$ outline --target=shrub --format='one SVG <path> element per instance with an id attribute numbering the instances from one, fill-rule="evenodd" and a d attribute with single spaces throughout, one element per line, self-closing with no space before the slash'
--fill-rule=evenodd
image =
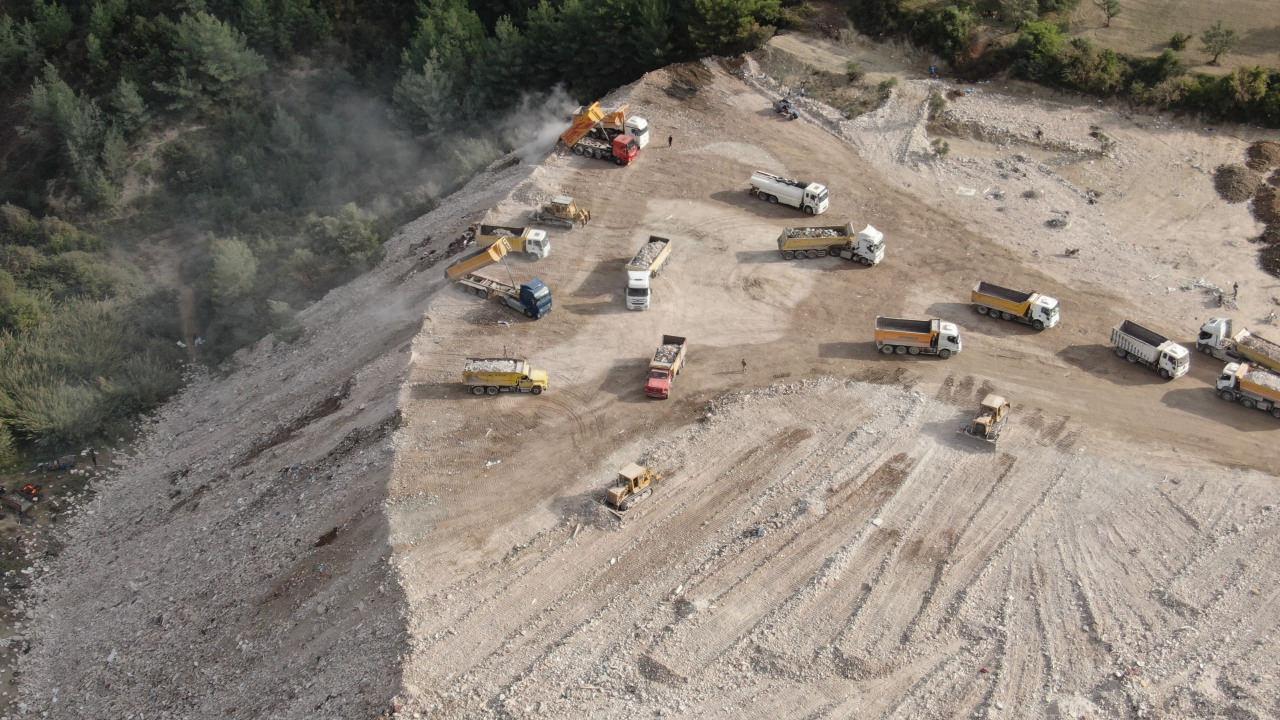
<path id="1" fill-rule="evenodd" d="M 919 13 L 912 27 L 912 37 L 915 42 L 930 48 L 950 60 L 958 57 L 969 47 L 971 36 L 976 26 L 976 19 L 972 10 L 966 6 L 947 5 L 940 7 L 927 9 Z"/>
<path id="2" fill-rule="evenodd" d="M 1201 38 L 1205 51 L 1212 56 L 1209 64 L 1217 65 L 1221 56 L 1230 52 L 1238 43 L 1239 38 L 1233 29 L 1226 28 L 1220 19 L 1202 33 Z"/>
<path id="3" fill-rule="evenodd" d="M 254 253 L 244 241 L 234 238 L 220 238 L 212 241 L 210 248 L 210 266 L 208 278 L 209 291 L 215 303 L 227 305 L 247 295 L 253 286 L 257 271 L 258 263 Z"/>
<path id="4" fill-rule="evenodd" d="M 1178 32 L 1173 34 L 1169 40 L 1168 45 L 1171 50 L 1178 51 L 1183 51 L 1192 37 L 1191 35 L 1187 33 Z"/>
<path id="5" fill-rule="evenodd" d="M 1066 38 L 1058 26 L 1048 22 L 1036 21 L 1023 26 L 1013 49 L 1016 58 L 1015 71 L 1024 78 L 1055 84 L 1061 81 L 1062 56 L 1067 45 Z"/>
<path id="6" fill-rule="evenodd" d="M 865 73 L 858 62 L 854 61 L 848 61 L 846 64 L 846 78 L 849 82 L 854 83 L 859 81 L 864 77 Z"/>
<path id="7" fill-rule="evenodd" d="M 1109 49 L 1098 49 L 1085 39 L 1079 38 L 1071 42 L 1063 58 L 1063 82 L 1071 87 L 1097 95 L 1107 96 L 1115 94 L 1127 86 L 1129 67 L 1118 54 Z"/>
<path id="8" fill-rule="evenodd" d="M 897 32 L 909 26 L 909 17 L 901 6 L 901 0 L 850 0 L 848 7 L 848 15 L 858 30 L 869 35 L 883 35 Z"/>

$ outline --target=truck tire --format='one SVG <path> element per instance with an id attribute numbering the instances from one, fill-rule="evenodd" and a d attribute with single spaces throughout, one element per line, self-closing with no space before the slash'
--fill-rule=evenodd
<path id="1" fill-rule="evenodd" d="M 1126 353 L 1126 358 L 1128 362 L 1137 364 L 1139 360 L 1137 356 L 1132 353 Z"/>
<path id="2" fill-rule="evenodd" d="M 795 259 L 795 251 L 783 251 L 782 254 L 783 259 L 788 260 Z"/>
<path id="3" fill-rule="evenodd" d="M 943 349 L 938 352 L 939 357 L 943 359 L 947 359 L 951 356 L 952 352 L 948 349 Z"/>
<path id="4" fill-rule="evenodd" d="M 1118 357 L 1122 358 L 1126 358 L 1126 352 L 1118 346 L 1114 348 L 1114 352 Z"/>
<path id="5" fill-rule="evenodd" d="M 573 145 L 572 150 L 573 154 L 580 155 L 580 157 L 583 153 L 583 148 L 579 145 Z"/>
<path id="6" fill-rule="evenodd" d="M 872 265 L 872 261 L 869 259 L 860 257 L 858 260 L 863 266 L 869 267 Z"/>
<path id="7" fill-rule="evenodd" d="M 763 194 L 762 197 L 768 202 L 772 204 L 778 204 L 778 198 L 771 194 Z"/>
<path id="8" fill-rule="evenodd" d="M 1280 419 L 1280 406 L 1273 406 L 1270 411 L 1270 414 L 1274 417 Z"/>
<path id="9" fill-rule="evenodd" d="M 1228 389 L 1222 389 L 1218 394 L 1220 398 L 1228 402 L 1234 402 L 1236 398 L 1234 393 Z"/>
<path id="10" fill-rule="evenodd" d="M 1171 380 L 1172 377 L 1168 370 L 1162 368 L 1158 369 L 1158 373 L 1160 377 L 1166 380 Z"/>
<path id="11" fill-rule="evenodd" d="M 811 206 L 807 206 L 803 209 L 805 213 L 811 216 L 815 214 L 815 209 Z"/>
<path id="12" fill-rule="evenodd" d="M 619 157 L 614 157 L 614 162 L 619 166 L 623 166 L 624 162 L 623 158 Z"/>
<path id="13" fill-rule="evenodd" d="M 1245 408 L 1252 409 L 1256 408 L 1256 402 L 1251 398 L 1245 397 L 1241 398 L 1240 402 Z"/>
<path id="14" fill-rule="evenodd" d="M 471 386 L 470 390 L 473 395 L 479 396 L 484 394 L 485 390 L 484 386 L 475 385 L 477 386 Z"/>
<path id="15" fill-rule="evenodd" d="M 989 311 L 985 306 L 979 305 L 974 305 L 974 308 L 977 313 L 981 315 L 987 315 Z"/>
<path id="16" fill-rule="evenodd" d="M 1001 311 L 1000 315 L 1001 319 L 1008 321 L 1012 321 L 1014 316 L 1010 313 Z"/>
<path id="17" fill-rule="evenodd" d="M 916 347 L 912 347 L 908 348 L 909 355 L 920 355 L 920 349 Z"/>
<path id="18" fill-rule="evenodd" d="M 540 386 L 534 386 L 530 392 L 534 395 L 540 395 L 543 390 Z"/>
<path id="19" fill-rule="evenodd" d="M 907 346 L 895 346 L 894 352 L 899 355 L 903 355 L 907 354 L 908 350 Z"/>
<path id="20" fill-rule="evenodd" d="M 1045 328 L 1045 323 L 1041 320 L 1037 319 L 1032 322 L 1034 329 L 1038 331 L 1043 331 Z"/>
<path id="21" fill-rule="evenodd" d="M 889 345 L 883 345 L 879 347 L 879 351 L 884 354 L 893 354 L 894 350 L 893 346 Z"/>
<path id="22" fill-rule="evenodd" d="M 500 389 L 496 386 L 486 386 L 485 389 L 486 394 L 493 396 L 498 394 Z"/>

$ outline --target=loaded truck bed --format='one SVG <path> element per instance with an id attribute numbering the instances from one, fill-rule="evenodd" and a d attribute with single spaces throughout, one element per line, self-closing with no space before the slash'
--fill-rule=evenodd
<path id="1" fill-rule="evenodd" d="M 464 368 L 464 372 L 514 372 L 518 370 L 522 363 L 517 359 L 497 358 L 491 359 L 481 358 L 475 359 L 467 359 Z"/>

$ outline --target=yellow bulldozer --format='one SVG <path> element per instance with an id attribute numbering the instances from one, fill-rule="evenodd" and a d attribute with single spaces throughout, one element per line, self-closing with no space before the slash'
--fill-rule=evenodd
<path id="1" fill-rule="evenodd" d="M 621 511 L 625 511 L 647 498 L 652 493 L 652 486 L 661 480 L 661 476 L 649 468 L 635 463 L 629 463 L 619 470 L 617 481 L 615 485 L 607 490 L 606 503 L 611 507 Z"/>
<path id="2" fill-rule="evenodd" d="M 971 422 L 962 429 L 965 434 L 993 443 L 997 441 L 1009 416 L 1010 408 L 1009 402 L 1000 395 L 989 394 L 984 397 L 981 403 L 977 414 Z"/>
<path id="3" fill-rule="evenodd" d="M 577 205 L 573 198 L 566 195 L 560 195 L 553 198 L 541 207 L 531 212 L 531 220 L 538 223 L 571 229 L 578 225 L 585 226 L 591 219 L 590 211 Z"/>

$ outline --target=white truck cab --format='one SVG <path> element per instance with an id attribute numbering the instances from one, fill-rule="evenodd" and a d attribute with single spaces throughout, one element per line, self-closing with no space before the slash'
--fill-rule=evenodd
<path id="1" fill-rule="evenodd" d="M 885 257 L 884 234 L 869 224 L 857 234 L 857 241 L 854 252 L 861 258 L 867 260 L 870 265 L 879 264 Z"/>
<path id="2" fill-rule="evenodd" d="M 639 148 L 642 149 L 648 145 L 650 140 L 650 128 L 646 118 L 634 116 L 627 119 L 625 125 L 626 132 L 634 137 Z"/>
<path id="3" fill-rule="evenodd" d="M 540 259 L 545 258 L 550 254 L 551 248 L 551 242 L 545 230 L 539 229 L 528 229 L 524 235 L 523 240 L 523 251 L 532 258 Z"/>
<path id="4" fill-rule="evenodd" d="M 631 310 L 646 310 L 650 308 L 651 296 L 650 280 L 652 274 L 647 270 L 628 270 L 628 285 L 626 289 L 626 309 Z"/>
<path id="5" fill-rule="evenodd" d="M 946 321 L 940 321 L 938 327 L 939 336 L 937 342 L 937 350 L 949 349 L 952 355 L 958 354 L 962 348 L 960 333 L 956 324 Z"/>
<path id="6" fill-rule="evenodd" d="M 1059 301 L 1055 298 L 1037 294 L 1030 309 L 1030 320 L 1033 324 L 1037 320 L 1043 323 L 1044 328 L 1052 328 L 1060 323 L 1060 314 Z"/>

